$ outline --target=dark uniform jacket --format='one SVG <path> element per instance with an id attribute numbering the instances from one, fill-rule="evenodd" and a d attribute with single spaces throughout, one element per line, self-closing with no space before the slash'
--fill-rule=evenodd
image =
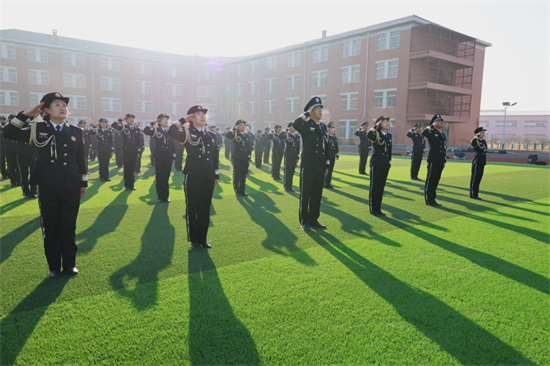
<path id="1" fill-rule="evenodd" d="M 216 143 L 216 134 L 207 131 L 199 130 L 192 125 L 189 127 L 183 125 L 178 121 L 171 125 L 168 131 L 171 137 L 184 144 L 187 151 L 187 156 L 183 173 L 197 176 L 208 179 L 214 180 L 219 180 L 219 150 Z"/>
<path id="2" fill-rule="evenodd" d="M 259 136 L 257 135 L 255 135 L 254 140 L 254 147 L 256 151 L 263 151 L 264 149 L 264 143 L 265 135 L 263 134 Z"/>
<path id="3" fill-rule="evenodd" d="M 271 147 L 271 141 L 268 137 L 269 134 L 268 134 L 264 132 L 263 134 L 264 138 L 264 149 L 270 149 Z"/>
<path id="4" fill-rule="evenodd" d="M 11 123 L 4 128 L 4 136 L 9 139 L 30 143 L 37 147 L 37 157 L 31 174 L 30 183 L 58 188 L 71 189 L 78 189 L 82 187 L 87 187 L 87 171 L 82 134 L 82 130 L 65 122 L 61 131 L 57 133 L 52 122 L 41 122 L 25 124 L 28 119 L 24 114 L 20 113 Z"/>
<path id="5" fill-rule="evenodd" d="M 227 132 L 226 137 L 233 141 L 233 153 L 232 158 L 234 159 L 247 161 L 250 159 L 251 145 L 251 140 L 247 133 L 242 133 L 237 130 L 231 130 Z"/>
<path id="6" fill-rule="evenodd" d="M 95 135 L 97 139 L 97 151 L 110 152 L 114 151 L 114 131 L 107 129 L 103 130 L 99 127 L 92 131 L 93 135 Z"/>
<path id="7" fill-rule="evenodd" d="M 371 144 L 371 142 L 367 137 L 367 132 L 360 129 L 358 129 L 354 134 L 360 138 L 360 143 L 358 144 L 358 148 L 362 150 L 366 150 L 368 151 Z"/>
<path id="8" fill-rule="evenodd" d="M 21 141 L 17 143 L 17 152 L 18 156 L 20 156 L 35 157 L 37 152 L 36 150 L 37 150 L 36 146 L 33 144 L 29 144 L 26 142 Z"/>
<path id="9" fill-rule="evenodd" d="M 282 132 L 280 133 L 276 133 L 274 132 L 270 134 L 269 133 L 268 138 L 273 141 L 273 145 L 272 150 L 273 153 L 284 153 L 284 141 L 279 137 Z"/>
<path id="10" fill-rule="evenodd" d="M 392 142 L 392 136 L 389 132 L 385 134 L 380 131 L 378 131 L 373 127 L 368 131 L 367 135 L 369 139 L 373 142 L 373 153 L 370 162 L 371 166 L 385 169 L 389 169 L 391 166 Z"/>
<path id="11" fill-rule="evenodd" d="M 83 137 L 85 150 L 92 148 L 91 131 L 89 130 L 82 129 L 81 128 Z"/>
<path id="12" fill-rule="evenodd" d="M 411 129 L 407 134 L 406 136 L 412 139 L 413 143 L 413 146 L 412 151 L 415 153 L 422 153 L 425 147 L 425 140 L 421 133 L 414 133 Z"/>
<path id="13" fill-rule="evenodd" d="M 119 122 L 115 122 L 110 126 L 119 132 L 120 130 L 122 141 L 122 148 L 124 152 L 139 153 L 142 151 L 142 145 L 141 141 L 142 137 L 142 131 L 135 123 L 132 129 L 129 125 L 123 125 Z"/>
<path id="14" fill-rule="evenodd" d="M 291 159 L 289 158 L 294 158 L 299 159 L 300 146 L 301 142 L 300 141 L 300 135 L 297 133 L 293 134 L 287 131 L 280 132 L 280 138 L 284 141 L 286 146 L 285 149 L 285 157 Z"/>
<path id="15" fill-rule="evenodd" d="M 330 162 L 328 154 L 328 148 L 326 145 L 328 142 L 327 126 L 321 123 L 318 124 L 314 121 L 302 115 L 293 122 L 293 126 L 300 134 L 303 141 L 303 147 L 301 163 L 301 168 L 314 170 L 317 171 L 324 171 L 330 167 Z"/>
<path id="16" fill-rule="evenodd" d="M 444 133 L 439 131 L 430 125 L 422 131 L 422 135 L 427 138 L 430 145 L 430 148 L 427 161 L 429 163 L 434 163 L 445 164 L 446 162 L 447 139 Z"/>
<path id="17" fill-rule="evenodd" d="M 150 125 L 144 128 L 143 133 L 151 137 L 151 139 L 155 141 L 154 157 L 166 160 L 174 160 L 176 156 L 175 151 L 174 142 L 171 136 L 168 132 L 170 127 L 167 128 L 165 133 L 161 127 L 154 127 Z"/>
<path id="18" fill-rule="evenodd" d="M 329 158 L 332 158 L 339 157 L 339 152 L 338 139 L 336 135 L 328 135 Z"/>
<path id="19" fill-rule="evenodd" d="M 471 145 L 475 152 L 475 154 L 472 163 L 475 164 L 486 165 L 486 158 L 487 144 L 485 140 L 480 138 L 477 136 L 471 141 Z"/>
<path id="20" fill-rule="evenodd" d="M 5 142 L 4 151 L 8 151 L 17 152 L 18 148 L 18 146 L 17 148 L 18 142 L 16 141 L 14 141 L 8 138 L 3 142 Z M 9 124 L 5 125 L 8 126 Z M 5 127 L 4 128 L 5 130 Z"/>

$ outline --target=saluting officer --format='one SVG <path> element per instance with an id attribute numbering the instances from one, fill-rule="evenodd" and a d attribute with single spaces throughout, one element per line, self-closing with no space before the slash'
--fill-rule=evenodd
<path id="1" fill-rule="evenodd" d="M 367 175 L 366 168 L 371 142 L 367 137 L 368 126 L 368 122 L 364 122 L 361 126 L 354 134 L 360 138 L 360 142 L 358 146 L 359 153 L 360 157 L 359 168 L 359 174 Z"/>
<path id="2" fill-rule="evenodd" d="M 292 122 L 287 125 L 287 130 L 280 133 L 280 137 L 285 143 L 285 147 L 284 178 L 284 187 L 286 192 L 296 192 L 293 189 L 293 179 L 296 166 L 299 160 L 300 146 L 300 137 L 296 130 L 293 126 Z"/>
<path id="3" fill-rule="evenodd" d="M 428 156 L 427 178 L 425 184 L 425 200 L 426 204 L 435 207 L 442 206 L 435 201 L 436 195 L 436 191 L 441 175 L 446 163 L 447 137 L 443 131 L 444 125 L 444 121 L 440 115 L 436 114 L 432 118 L 430 125 L 422 131 L 422 135 L 427 138 L 430 145 L 430 148 Z"/>
<path id="4" fill-rule="evenodd" d="M 82 132 L 84 143 L 85 156 L 87 167 L 88 165 L 88 159 L 92 144 L 91 143 L 91 139 L 90 130 L 88 130 L 88 128 L 86 120 L 81 120 L 78 122 L 78 126 L 82 131 Z"/>
<path id="5" fill-rule="evenodd" d="M 472 141 L 471 140 L 471 145 L 475 152 L 474 157 L 472 161 L 472 170 L 470 186 L 470 198 L 479 200 L 483 200 L 478 196 L 479 192 L 479 186 L 484 172 L 484 168 L 486 164 L 486 158 L 487 144 L 484 138 L 486 129 L 482 127 L 477 127 L 474 132 L 476 134 Z"/>
<path id="6" fill-rule="evenodd" d="M 271 149 L 271 141 L 268 136 L 269 136 L 270 128 L 268 127 L 267 126 L 264 130 L 264 147 L 263 162 L 267 164 L 269 163 L 269 157 Z"/>
<path id="7" fill-rule="evenodd" d="M 328 138 L 329 160 L 330 161 L 329 172 L 325 178 L 325 182 L 324 187 L 330 189 L 335 188 L 331 184 L 332 177 L 335 161 L 339 159 L 339 152 L 338 139 L 335 133 L 335 124 L 331 121 L 328 126 Z"/>
<path id="8" fill-rule="evenodd" d="M 3 129 L 6 124 L 6 117 L 4 116 L 0 116 L 0 164 L 1 178 L 3 179 L 7 179 L 8 177 L 8 172 L 6 162 L 6 154 L 4 149 L 5 147 L 6 142 L 3 135 Z"/>
<path id="9" fill-rule="evenodd" d="M 134 172 L 136 173 L 140 173 L 141 171 L 141 162 L 143 155 L 144 151 L 145 153 L 145 148 L 144 135 L 142 131 L 141 130 L 140 136 L 140 140 L 139 144 L 140 148 L 140 153 L 137 157 Z M 140 127 L 137 123 L 135 124 L 139 127 Z"/>
<path id="10" fill-rule="evenodd" d="M 254 138 L 255 161 L 255 165 L 257 168 L 261 168 L 263 151 L 264 151 L 264 137 L 261 130 L 257 130 L 256 134 Z"/>
<path id="11" fill-rule="evenodd" d="M 26 142 L 19 141 L 17 144 L 17 159 L 18 169 L 20 177 L 20 184 L 25 198 L 37 198 L 37 185 L 35 182 L 29 181 L 29 175 L 32 171 L 35 163 L 37 150 L 34 144 Z"/>
<path id="12" fill-rule="evenodd" d="M 322 116 L 322 106 L 320 97 L 314 97 L 307 104 L 304 109 L 304 113 L 294 121 L 293 126 L 300 134 L 303 141 L 303 147 L 301 163 L 300 182 L 300 199 L 299 218 L 302 229 L 306 231 L 311 231 L 311 226 L 324 229 L 327 227 L 318 221 L 320 214 L 320 209 L 324 179 L 328 173 L 330 163 L 328 155 L 328 146 L 325 145 L 328 138 L 326 126 L 320 123 Z"/>
<path id="13" fill-rule="evenodd" d="M 269 134 L 268 138 L 273 141 L 272 167 L 272 176 L 274 180 L 281 180 L 280 175 L 280 169 L 282 160 L 284 153 L 284 142 L 279 136 L 281 132 L 282 126 L 276 125 L 274 129 L 273 133 Z"/>
<path id="14" fill-rule="evenodd" d="M 411 180 L 421 181 L 418 177 L 418 173 L 420 168 L 423 156 L 425 145 L 425 140 L 421 133 L 421 126 L 419 122 L 405 135 L 413 140 L 413 145 L 411 153 L 411 167 L 410 172 Z"/>
<path id="15" fill-rule="evenodd" d="M 31 183 L 38 184 L 40 192 L 39 200 L 41 220 L 45 252 L 49 267 L 51 279 L 59 277 L 61 269 L 70 275 L 75 275 L 79 273 L 75 265 L 75 260 L 77 249 L 75 239 L 76 224 L 80 201 L 86 192 L 87 182 L 86 166 L 82 134 L 82 130 L 65 122 L 69 112 L 67 105 L 70 100 L 59 93 L 48 93 L 42 98 L 41 103 L 24 113 L 20 113 L 4 130 L 5 137 L 24 142 L 30 142 L 38 148 L 37 157 L 31 176 Z M 32 123 L 28 129 L 25 123 L 39 114 L 42 107 L 45 112 L 44 122 Z"/>
<path id="16" fill-rule="evenodd" d="M 142 145 L 141 140 L 142 132 L 138 125 L 135 122 L 135 115 L 128 113 L 123 117 L 118 119 L 118 121 L 112 123 L 111 127 L 116 130 L 121 134 L 121 149 L 124 171 L 124 185 L 126 191 L 132 190 L 136 190 L 135 185 L 135 175 L 134 177 L 136 162 L 142 152 Z"/>
<path id="17" fill-rule="evenodd" d="M 18 142 L 11 139 L 6 139 L 4 148 L 6 155 L 8 174 L 11 183 L 11 187 L 15 187 L 20 185 L 20 174 L 17 162 L 17 149 Z M 7 119 L 8 125 L 17 116 L 14 114 L 10 114 Z"/>
<path id="18" fill-rule="evenodd" d="M 110 159 L 114 152 L 114 134 L 112 130 L 108 129 L 108 120 L 102 117 L 99 121 L 99 125 L 93 132 L 97 139 L 97 153 L 99 168 L 99 173 L 100 181 L 104 182 L 107 181 L 112 181 L 109 177 L 109 169 Z"/>
<path id="19" fill-rule="evenodd" d="M 375 216 L 386 216 L 381 210 L 381 204 L 384 190 L 387 178 L 391 165 L 392 143 L 392 135 L 387 131 L 390 127 L 389 118 L 382 116 L 376 119 L 375 125 L 369 131 L 367 136 L 373 143 L 373 154 L 370 163 L 370 178 L 369 207 L 370 213 Z"/>
<path id="20" fill-rule="evenodd" d="M 246 175 L 248 171 L 250 157 L 248 137 L 244 132 L 247 123 L 241 119 L 236 122 L 234 128 L 227 132 L 226 137 L 230 139 L 234 148 L 232 157 L 233 159 L 233 186 L 237 197 L 244 196 L 249 196 L 245 191 Z"/>
<path id="21" fill-rule="evenodd" d="M 226 127 L 226 129 L 224 133 L 222 134 L 224 138 L 225 158 L 227 159 L 231 159 L 232 144 L 230 139 L 227 136 L 228 131 L 229 133 L 230 127 Z"/>
<path id="22" fill-rule="evenodd" d="M 197 250 L 202 246 L 206 248 L 212 247 L 207 241 L 207 235 L 210 219 L 210 213 L 213 191 L 219 182 L 219 150 L 216 143 L 216 135 L 206 131 L 205 127 L 207 110 L 199 106 L 193 106 L 187 111 L 187 116 L 175 122 L 169 129 L 169 134 L 175 139 L 183 143 L 187 151 L 187 156 L 183 173 L 185 174 L 184 189 L 186 200 L 186 218 L 188 242 L 192 242 L 192 249 Z"/>
<path id="23" fill-rule="evenodd" d="M 151 140 L 155 140 L 155 149 L 154 153 L 155 159 L 155 171 L 157 196 L 158 202 L 163 203 L 171 202 L 169 199 L 169 179 L 173 163 L 175 159 L 175 152 L 173 140 L 168 133 L 168 124 L 169 116 L 163 113 L 158 116 L 156 121 L 151 122 L 150 125 L 144 128 L 143 133 L 151 137 Z"/>
<path id="24" fill-rule="evenodd" d="M 123 139 L 122 135 L 119 130 L 113 128 L 114 144 L 114 153 L 116 166 L 119 168 L 123 167 L 123 156 L 122 158 L 123 152 L 122 153 L 123 148 Z M 118 122 L 114 122 L 111 126 L 112 127 L 114 123 Z"/>

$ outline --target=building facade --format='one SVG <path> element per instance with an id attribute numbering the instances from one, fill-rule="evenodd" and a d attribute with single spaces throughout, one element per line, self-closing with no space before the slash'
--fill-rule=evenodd
<path id="1" fill-rule="evenodd" d="M 467 143 L 479 119 L 485 49 L 491 44 L 443 27 L 414 15 L 391 21 L 331 36 L 324 32 L 319 39 L 252 56 L 238 58 L 183 56 L 142 50 L 16 30 L 1 30 L 2 76 L 0 83 L 0 113 L 5 114 L 24 109 L 39 99 L 43 93 L 54 90 L 73 96 L 70 108 L 75 120 L 85 117 L 93 121 L 103 117 L 115 119 L 126 113 L 134 113 L 141 122 L 154 120 L 157 114 L 163 112 L 175 117 L 183 116 L 190 105 L 199 104 L 209 109 L 209 121 L 222 127 L 242 118 L 251 124 L 253 130 L 293 121 L 302 111 L 303 107 L 312 96 L 321 96 L 325 109 L 324 122 L 335 121 L 341 144 L 356 144 L 354 132 L 365 120 L 371 122 L 381 115 L 390 117 L 395 144 L 410 144 L 405 134 L 418 121 L 425 127 L 434 113 L 441 114 L 448 123 L 447 129 L 450 145 Z"/>
<path id="2" fill-rule="evenodd" d="M 505 123 L 504 118 L 504 110 L 482 110 L 480 114 L 479 126 L 487 129 L 486 136 L 486 141 L 495 143 L 502 142 L 504 136 L 505 144 L 513 143 L 542 142 L 547 143 L 550 136 L 549 122 L 550 118 L 550 114 L 548 111 L 544 112 L 528 111 L 512 111 L 508 109 Z"/>

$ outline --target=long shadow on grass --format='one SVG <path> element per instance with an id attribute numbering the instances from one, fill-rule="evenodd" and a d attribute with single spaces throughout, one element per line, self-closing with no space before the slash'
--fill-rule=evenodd
<path id="1" fill-rule="evenodd" d="M 251 175 L 247 175 L 247 180 L 256 184 L 261 187 L 259 189 L 263 192 L 268 192 L 273 193 L 278 195 L 282 195 L 282 193 L 279 189 L 280 187 L 274 184 L 257 178 Z M 270 176 L 268 179 L 272 179 Z"/>
<path id="2" fill-rule="evenodd" d="M 521 364 L 534 364 L 534 362 L 526 358 L 522 354 L 434 296 L 420 289 L 406 284 L 385 270 L 371 262 L 343 244 L 326 232 L 311 232 L 310 236 L 326 250 L 347 267 L 362 281 L 391 305 L 402 318 L 415 327 L 427 337 L 439 345 L 441 349 L 457 359 L 460 363 L 468 365 Z"/>
<path id="3" fill-rule="evenodd" d="M 29 201 L 29 199 L 21 198 L 20 199 L 13 201 L 9 202 L 6 204 L 0 207 L 0 215 L 4 215 L 5 214 L 11 210 L 16 208 L 20 206 Z"/>
<path id="4" fill-rule="evenodd" d="M 189 317 L 189 352 L 192 365 L 257 365 L 261 364 L 255 343 L 249 331 L 235 314 L 221 284 L 215 265 L 209 255 L 208 250 L 193 251 L 188 251 L 188 278 L 190 302 Z"/>
<path id="5" fill-rule="evenodd" d="M 293 234 L 291 230 L 277 218 L 274 214 L 280 212 L 275 203 L 266 193 L 248 188 L 250 195 L 249 197 L 242 197 L 236 198 L 247 212 L 251 220 L 264 230 L 267 236 L 262 243 L 265 248 L 279 255 L 288 256 L 288 252 L 293 252 L 301 249 L 296 246 L 297 236 Z M 316 265 L 316 262 L 304 251 L 290 257 L 305 265 Z M 284 252 L 281 248 L 285 248 Z"/>
<path id="6" fill-rule="evenodd" d="M 27 222 L 5 235 L 0 239 L 0 264 L 4 262 L 8 258 L 9 258 L 14 248 L 22 242 L 29 236 L 35 232 L 36 230 L 40 228 L 40 217 L 37 217 Z"/>
<path id="7" fill-rule="evenodd" d="M 117 291 L 119 295 L 129 298 L 135 308 L 142 310 L 149 308 L 157 303 L 159 272 L 170 265 L 173 256 L 175 236 L 175 228 L 171 225 L 168 213 L 168 203 L 163 203 L 155 206 L 152 212 L 150 220 L 146 226 L 141 239 L 142 244 L 141 251 L 138 255 L 131 263 L 115 272 L 110 278 L 110 282 L 113 289 Z M 130 286 L 136 286 L 132 289 L 126 288 Z M 131 282 L 129 286 L 125 284 Z"/>
<path id="8" fill-rule="evenodd" d="M 0 359 L 2 365 L 13 365 L 17 357 L 29 338 L 32 334 L 37 324 L 44 315 L 48 308 L 58 297 L 69 280 L 69 276 L 64 276 L 56 280 L 46 279 L 39 285 L 0 322 Z"/>
<path id="9" fill-rule="evenodd" d="M 94 182 L 94 183 L 90 185 L 87 189 L 86 193 L 80 202 L 80 205 L 84 204 L 85 202 L 89 200 L 96 195 L 101 187 L 105 182 Z"/>

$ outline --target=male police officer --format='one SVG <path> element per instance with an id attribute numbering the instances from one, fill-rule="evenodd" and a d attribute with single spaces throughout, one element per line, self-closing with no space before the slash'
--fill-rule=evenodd
<path id="1" fill-rule="evenodd" d="M 272 176 L 274 180 L 281 180 L 280 175 L 280 169 L 282 160 L 284 153 L 284 141 L 280 138 L 281 128 L 283 128 L 279 125 L 275 125 L 273 133 L 269 134 L 268 138 L 273 141 L 272 167 Z"/>
<path id="2" fill-rule="evenodd" d="M 87 167 L 88 165 L 88 159 L 91 148 L 92 147 L 90 130 L 88 130 L 86 120 L 80 120 L 78 123 L 78 127 L 81 128 L 84 142 L 84 146 L 85 156 Z"/>
<path id="3" fill-rule="evenodd" d="M 364 122 L 361 126 L 354 134 L 360 138 L 360 142 L 358 146 L 359 153 L 360 157 L 359 168 L 359 174 L 366 175 L 366 167 L 368 158 L 369 150 L 371 142 L 367 137 L 368 126 L 368 122 Z"/>
<path id="4" fill-rule="evenodd" d="M 7 179 L 8 177 L 8 172 L 6 162 L 6 154 L 4 149 L 5 145 L 5 140 L 3 134 L 3 129 L 6 123 L 6 117 L 4 116 L 0 116 L 0 165 L 1 175 L 2 179 Z"/>
<path id="5" fill-rule="evenodd" d="M 116 130 L 121 134 L 122 144 L 121 148 L 124 170 L 124 182 L 125 190 L 136 190 L 135 185 L 135 177 L 134 175 L 136 162 L 142 151 L 141 148 L 141 138 L 142 132 L 135 122 L 135 116 L 129 113 L 112 124 L 111 127 Z"/>
<path id="6" fill-rule="evenodd" d="M 287 125 L 287 130 L 280 133 L 280 138 L 285 141 L 285 145 L 284 179 L 284 187 L 286 192 L 295 192 L 293 189 L 293 179 L 296 166 L 299 160 L 300 144 L 300 137 L 294 127 L 292 122 Z"/>
<path id="7" fill-rule="evenodd" d="M 318 218 L 320 214 L 320 209 L 324 179 L 328 173 L 330 162 L 328 155 L 328 149 L 326 142 L 328 138 L 326 126 L 320 123 L 322 116 L 322 106 L 320 97 L 314 97 L 307 104 L 304 109 L 305 113 L 300 116 L 294 121 L 293 126 L 300 134 L 303 141 L 303 149 L 301 163 L 300 186 L 300 201 L 299 218 L 302 229 L 306 231 L 311 231 L 311 226 L 324 229 L 327 227 L 319 222 Z"/>
<path id="8" fill-rule="evenodd" d="M 70 100 L 59 93 L 48 93 L 42 98 L 41 103 L 24 113 L 20 113 L 4 130 L 5 137 L 31 143 L 38 148 L 37 158 L 31 176 L 31 183 L 37 183 L 40 191 L 39 202 L 45 252 L 49 267 L 51 279 L 59 277 L 61 268 L 70 275 L 75 275 L 79 273 L 75 265 L 75 260 L 77 249 L 75 238 L 76 225 L 80 202 L 86 191 L 87 179 L 82 130 L 65 122 L 69 112 L 67 105 Z M 45 122 L 31 123 L 30 128 L 26 128 L 25 122 L 37 116 L 42 108 L 46 113 Z"/>
<path id="9" fill-rule="evenodd" d="M 435 207 L 442 206 L 435 201 L 436 195 L 436 190 L 443 170 L 446 162 L 447 138 L 443 131 L 444 125 L 444 121 L 440 115 L 436 114 L 432 118 L 430 125 L 422 131 L 422 135 L 427 138 L 430 145 L 430 148 L 428 156 L 427 178 L 425 184 L 425 200 L 426 204 Z"/>
<path id="10" fill-rule="evenodd" d="M 227 159 L 231 159 L 232 144 L 230 139 L 227 137 L 227 133 L 230 131 L 230 127 L 226 127 L 226 131 L 223 134 L 224 140 L 225 158 Z"/>
<path id="11" fill-rule="evenodd" d="M 335 188 L 331 184 L 332 177 L 335 161 L 339 159 L 339 152 L 338 139 L 335 133 L 335 127 L 333 122 L 331 121 L 328 126 L 328 144 L 330 165 L 328 174 L 325 178 L 325 182 L 324 187 L 330 189 Z"/>
<path id="12" fill-rule="evenodd" d="M 257 132 L 254 138 L 255 161 L 255 165 L 257 168 L 261 168 L 263 151 L 264 151 L 264 140 L 265 138 L 261 130 L 257 130 Z"/>
<path id="13" fill-rule="evenodd" d="M 99 126 L 95 129 L 93 133 L 97 139 L 97 149 L 99 169 L 99 173 L 100 181 L 104 182 L 107 181 L 112 181 L 109 177 L 109 169 L 110 159 L 114 152 L 114 136 L 113 131 L 108 129 L 108 120 L 102 117 L 99 121 Z"/>
<path id="14" fill-rule="evenodd" d="M 425 141 L 424 137 L 420 134 L 421 130 L 421 126 L 419 122 L 405 135 L 413 140 L 413 145 L 411 153 L 411 165 L 410 174 L 411 180 L 415 180 L 420 181 L 418 177 L 418 173 L 420 168 L 423 156 L 425 145 Z"/>
<path id="15" fill-rule="evenodd" d="M 388 131 L 390 125 L 389 118 L 382 116 L 376 119 L 375 125 L 369 131 L 367 136 L 373 143 L 373 154 L 370 163 L 370 178 L 369 207 L 370 213 L 375 216 L 386 216 L 381 210 L 381 204 L 384 190 L 387 178 L 391 165 L 392 143 L 392 135 Z"/>
<path id="16" fill-rule="evenodd" d="M 263 162 L 267 164 L 269 163 L 269 157 L 271 149 L 271 141 L 268 136 L 269 134 L 270 128 L 268 127 L 267 126 L 264 130 L 264 149 Z"/>
<path id="17" fill-rule="evenodd" d="M 32 171 L 34 166 L 36 157 L 37 149 L 33 143 L 29 144 L 26 142 L 19 141 L 17 144 L 17 159 L 18 169 L 20 177 L 20 184 L 25 198 L 37 198 L 37 186 L 36 182 L 29 181 L 29 175 Z"/>
<path id="18" fill-rule="evenodd" d="M 484 168 L 486 164 L 486 158 L 487 144 L 484 138 L 486 129 L 482 127 L 477 127 L 474 132 L 476 134 L 474 138 L 471 142 L 471 145 L 475 152 L 474 157 L 472 161 L 472 170 L 470 186 L 470 198 L 480 200 L 482 199 L 478 196 L 479 192 L 479 186 L 484 172 Z"/>
<path id="19" fill-rule="evenodd" d="M 20 174 L 17 162 L 18 141 L 15 141 L 11 139 L 6 139 L 4 148 L 6 155 L 8 174 L 11 183 L 11 187 L 15 187 L 20 185 Z M 10 114 L 7 119 L 8 125 L 17 116 L 14 114 Z"/>
<path id="20" fill-rule="evenodd" d="M 234 147 L 232 156 L 233 160 L 233 186 L 237 197 L 244 196 L 249 196 L 245 191 L 246 175 L 248 171 L 250 158 L 249 143 L 248 137 L 245 133 L 246 122 L 240 118 L 235 124 L 234 129 L 227 132 L 226 137 L 230 139 L 233 147 Z"/>

